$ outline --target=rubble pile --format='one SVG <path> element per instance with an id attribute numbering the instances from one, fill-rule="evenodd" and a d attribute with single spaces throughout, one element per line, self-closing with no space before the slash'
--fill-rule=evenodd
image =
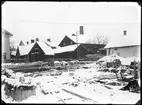
<path id="1" fill-rule="evenodd" d="M 35 88 L 36 88 L 35 84 L 32 83 L 32 78 L 30 77 L 25 77 L 23 73 L 16 73 L 13 71 L 9 69 L 5 68 L 3 68 L 2 71 L 2 81 L 5 86 L 4 91 L 5 89 L 5 94 L 10 97 L 14 100 L 17 101 L 21 101 L 27 98 L 32 95 L 35 95 Z M 28 94 L 26 93 L 28 90 Z"/>
<path id="2" fill-rule="evenodd" d="M 27 73 L 16 73 L 11 70 L 7 69 L 3 69 L 2 72 L 3 76 L 2 77 L 2 81 L 4 81 L 6 85 L 7 85 L 5 89 L 10 92 L 5 93 L 7 94 L 6 95 L 12 94 L 11 97 L 15 97 L 12 99 L 17 101 L 15 102 L 19 102 L 23 103 L 28 102 L 51 103 L 65 103 L 63 104 L 70 103 L 85 103 L 106 104 L 117 104 L 121 102 L 124 103 L 131 104 L 135 104 L 140 98 L 140 97 L 139 93 L 136 93 L 130 92 L 134 90 L 133 88 L 139 85 L 135 84 L 135 86 L 134 86 L 130 86 L 129 82 L 120 80 L 121 76 L 125 80 L 126 77 L 129 78 L 128 76 L 130 76 L 127 68 L 124 68 L 120 66 L 116 68 L 114 67 L 107 67 L 107 65 L 100 67 L 100 65 L 95 62 L 94 63 L 90 63 L 84 62 L 80 63 L 77 61 L 71 61 L 67 62 L 61 61 L 57 61 L 53 63 L 57 65 L 54 66 L 64 67 L 68 68 L 66 73 L 61 67 L 61 71 L 55 68 L 50 68 L 49 70 L 45 71 L 39 71 Z M 74 71 L 69 70 L 76 65 L 78 65 L 79 69 L 73 68 L 76 70 Z M 128 97 L 133 98 L 130 100 L 128 100 Z M 12 91 L 15 92 L 13 95 Z M 129 90 L 127 91 L 122 91 L 124 90 Z M 125 93 L 126 95 L 123 94 Z M 19 98 L 16 97 L 21 97 Z"/>

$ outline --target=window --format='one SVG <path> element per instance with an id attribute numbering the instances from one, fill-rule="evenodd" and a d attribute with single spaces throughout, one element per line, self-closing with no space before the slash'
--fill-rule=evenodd
<path id="1" fill-rule="evenodd" d="M 73 44 L 72 40 L 70 43 L 71 44 Z"/>
<path id="2" fill-rule="evenodd" d="M 113 49 L 116 50 L 117 50 L 117 48 Z"/>
<path id="3" fill-rule="evenodd" d="M 67 43 L 63 42 L 63 46 L 67 45 L 65 44 Z"/>
<path id="4" fill-rule="evenodd" d="M 38 51 L 38 48 L 35 48 L 35 52 L 37 55 Z"/>

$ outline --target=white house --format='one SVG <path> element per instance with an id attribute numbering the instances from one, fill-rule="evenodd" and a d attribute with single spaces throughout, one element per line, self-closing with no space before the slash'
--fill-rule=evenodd
<path id="1" fill-rule="evenodd" d="M 13 36 L 11 33 L 4 29 L 2 29 L 2 53 L 1 51 L 2 60 L 9 61 L 10 59 L 10 37 Z"/>
<path id="2" fill-rule="evenodd" d="M 117 54 L 122 57 L 140 57 L 140 48 L 141 44 L 140 43 L 140 39 L 137 37 L 130 37 L 129 34 L 127 36 L 127 31 L 124 31 L 123 35 L 120 37 L 118 38 L 120 39 L 116 38 L 114 39 L 109 42 L 105 47 L 106 51 L 107 51 L 107 55 Z"/>

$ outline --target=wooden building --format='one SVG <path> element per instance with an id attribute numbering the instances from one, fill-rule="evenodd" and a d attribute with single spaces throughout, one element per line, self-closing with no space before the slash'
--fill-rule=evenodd
<path id="1" fill-rule="evenodd" d="M 18 46 L 16 54 L 16 58 L 19 59 L 23 60 L 24 61 L 31 62 L 38 61 L 42 61 L 52 58 L 54 55 L 54 53 L 51 47 L 46 44 L 46 42 L 40 41 L 35 41 L 37 42 L 31 41 L 31 43 L 24 46 Z"/>
<path id="2" fill-rule="evenodd" d="M 106 54 L 106 50 L 104 49 L 105 50 L 100 50 L 100 48 L 104 48 L 105 46 L 105 44 L 93 44 L 87 43 L 88 37 L 84 35 L 78 35 L 78 39 L 77 41 L 76 39 L 77 37 L 75 36 L 69 36 L 65 35 L 65 36 L 59 44 L 59 46 L 63 49 L 64 47 L 67 48 L 67 46 L 77 46 L 77 43 L 80 47 L 79 48 L 80 51 L 78 55 L 80 56 L 78 57 L 83 57 L 88 54 L 95 54 L 100 53 L 105 55 Z M 75 53 L 70 53 L 70 57 L 73 57 L 74 59 L 75 55 L 73 54 L 77 54 L 77 47 L 75 51 L 73 52 Z M 65 52 L 61 54 L 61 53 L 60 51 L 60 55 L 64 55 L 64 57 L 69 57 L 65 54 L 67 53 L 69 52 L 67 52 L 65 53 Z M 59 57 L 59 53 L 58 55 L 56 51 L 55 54 L 56 56 L 54 57 Z"/>
<path id="3" fill-rule="evenodd" d="M 10 62 L 11 57 L 10 54 L 10 37 L 14 36 L 11 34 L 11 33 L 4 29 L 2 29 L 2 51 L 1 56 L 2 54 L 2 59 L 1 60 L 5 62 Z"/>
<path id="4" fill-rule="evenodd" d="M 107 51 L 107 55 L 117 54 L 122 57 L 140 57 L 140 46 L 141 48 L 140 40 L 137 36 L 135 37 L 131 37 L 130 33 L 127 35 L 126 31 L 124 31 L 124 35 L 118 38 L 111 40 L 105 47 L 105 48 Z"/>
<path id="5" fill-rule="evenodd" d="M 86 56 L 84 55 L 88 54 L 88 51 L 87 50 L 83 45 L 79 44 L 78 45 L 76 44 L 72 45 L 70 45 L 62 47 L 57 47 L 59 48 L 55 49 L 54 48 L 55 58 L 72 58 L 70 59 L 82 58 Z"/>

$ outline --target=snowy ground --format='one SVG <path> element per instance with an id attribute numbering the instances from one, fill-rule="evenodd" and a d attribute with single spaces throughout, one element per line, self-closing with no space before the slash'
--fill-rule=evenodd
<path id="1" fill-rule="evenodd" d="M 6 97 L 6 95 L 4 93 L 4 85 L 2 85 L 2 99 L 6 102 L 11 103 L 70 103 L 75 104 L 80 103 L 78 104 L 84 103 L 82 104 L 89 103 L 94 104 L 92 103 L 101 104 L 135 104 L 140 98 L 140 93 L 131 93 L 133 92 L 119 90 L 122 86 L 123 88 L 123 84 L 120 86 L 115 86 L 107 85 L 96 82 L 94 81 L 98 79 L 97 77 L 109 76 L 110 78 L 112 75 L 112 79 L 111 80 L 117 80 L 113 77 L 115 77 L 115 74 L 110 73 L 98 72 L 95 64 L 88 64 L 86 65 L 90 68 L 86 69 L 78 69 L 74 72 L 68 71 L 70 72 L 62 72 L 64 73 L 60 76 L 50 76 L 42 75 L 35 78 L 33 78 L 33 82 L 38 85 L 37 86 L 36 91 L 36 95 L 30 97 L 26 99 L 21 102 L 16 102 L 11 100 L 13 99 Z M 67 90 L 77 94 L 81 96 L 87 97 L 89 99 L 82 98 L 75 95 L 69 93 L 63 90 Z M 43 94 L 42 90 L 43 90 L 49 93 L 47 95 Z M 111 81 L 109 80 L 111 79 L 106 79 L 106 81 Z"/>

